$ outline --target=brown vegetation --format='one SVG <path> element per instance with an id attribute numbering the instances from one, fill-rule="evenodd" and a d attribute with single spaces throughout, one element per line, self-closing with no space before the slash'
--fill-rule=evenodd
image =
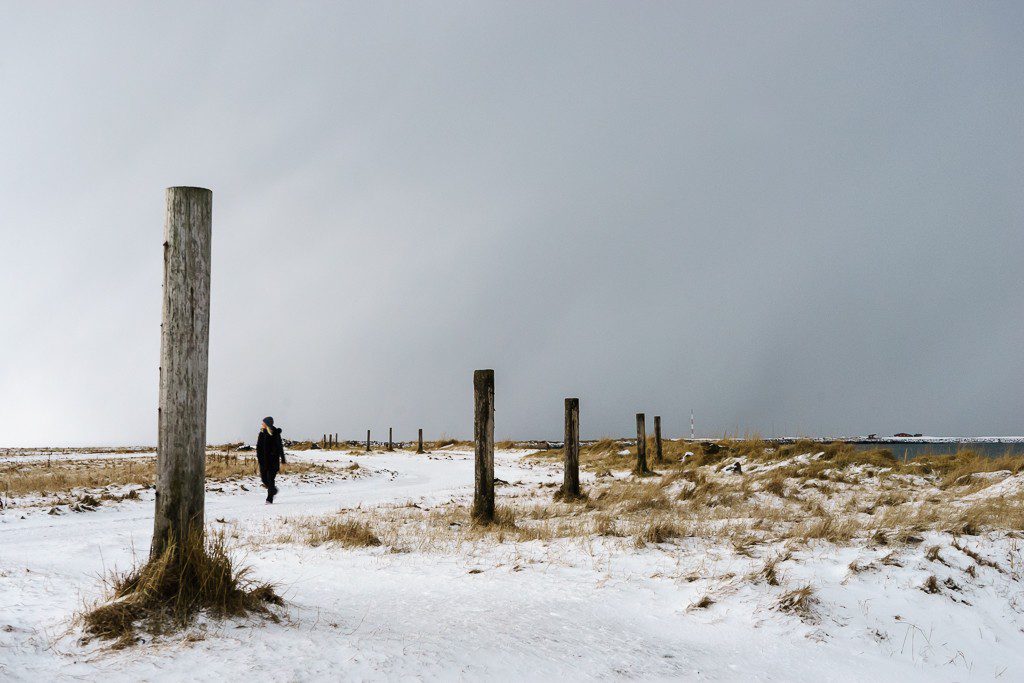
<path id="1" fill-rule="evenodd" d="M 90 460 L 65 460 L 0 463 L 0 492 L 9 497 L 33 494 L 64 493 L 76 488 L 93 489 L 116 485 L 152 486 L 155 481 L 156 461 L 154 457 Z M 206 475 L 207 481 L 223 481 L 258 475 L 255 458 L 231 454 L 207 453 Z M 319 464 L 300 462 L 290 462 L 284 466 L 282 471 L 294 473 L 327 472 L 327 468 Z"/>
<path id="2" fill-rule="evenodd" d="M 317 546 L 327 543 L 333 542 L 345 547 L 371 547 L 381 545 L 381 541 L 373 531 L 368 523 L 343 519 L 328 522 L 322 525 L 310 526 L 307 533 L 307 541 L 310 545 Z"/>
<path id="3" fill-rule="evenodd" d="M 217 618 L 238 617 L 250 614 L 261 614 L 277 620 L 267 606 L 284 604 L 272 585 L 252 581 L 248 567 L 238 567 L 232 562 L 223 534 L 213 534 L 205 540 L 199 534 L 180 545 L 170 544 L 162 555 L 125 573 L 112 573 L 106 578 L 110 594 L 108 603 L 96 606 L 81 616 L 86 635 L 114 641 L 114 647 L 124 647 L 135 642 L 138 628 L 142 628 L 151 633 L 160 634 L 168 628 L 183 628 L 201 613 Z"/>

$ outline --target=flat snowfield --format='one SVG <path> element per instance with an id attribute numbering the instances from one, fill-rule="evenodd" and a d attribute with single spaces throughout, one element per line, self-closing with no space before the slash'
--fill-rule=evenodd
<path id="1" fill-rule="evenodd" d="M 0 512 L 0 681 L 101 680 L 105 681 L 562 680 L 599 679 L 779 681 L 903 681 L 1024 680 L 1024 641 L 1018 540 L 972 537 L 971 546 L 999 567 L 980 566 L 970 587 L 953 571 L 966 560 L 951 550 L 927 560 L 925 548 L 944 542 L 932 531 L 895 564 L 881 561 L 892 549 L 822 544 L 794 550 L 778 566 L 778 583 L 750 579 L 764 561 L 700 539 L 634 545 L 632 540 L 592 535 L 577 538 L 443 542 L 423 547 L 312 545 L 288 534 L 301 519 L 355 510 L 365 521 L 406 508 L 419 512 L 468 504 L 474 476 L 471 453 L 443 451 L 427 457 L 403 453 L 358 456 L 313 451 L 289 454 L 292 459 L 321 462 L 343 474 L 357 462 L 359 475 L 306 481 L 282 475 L 278 502 L 265 506 L 259 485 L 207 486 L 206 519 L 211 528 L 223 527 L 236 542 L 236 555 L 258 579 L 276 583 L 286 601 L 277 623 L 263 618 L 221 621 L 201 619 L 185 632 L 152 638 L 118 651 L 101 641 L 85 642 L 75 615 L 104 596 L 101 576 L 146 557 L 153 523 L 152 491 L 75 512 L 67 506 L 14 506 Z M 498 498 L 522 494 L 549 499 L 562 473 L 559 466 L 522 459 L 522 452 L 497 454 Z M 814 588 L 814 602 L 789 611 L 779 596 L 800 585 Z M 953 582 L 931 593 L 919 587 L 929 574 Z"/>

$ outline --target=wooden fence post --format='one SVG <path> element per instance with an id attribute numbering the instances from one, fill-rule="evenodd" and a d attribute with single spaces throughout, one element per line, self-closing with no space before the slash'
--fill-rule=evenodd
<path id="1" fill-rule="evenodd" d="M 367 432 L 366 441 L 366 452 L 371 452 L 371 432 L 368 428 Z"/>
<path id="2" fill-rule="evenodd" d="M 655 460 L 658 464 L 663 462 L 662 434 L 661 431 L 661 416 L 655 416 L 654 419 L 655 445 Z"/>
<path id="3" fill-rule="evenodd" d="M 387 450 L 388 451 L 393 451 L 393 428 L 389 427 Z"/>
<path id="4" fill-rule="evenodd" d="M 579 477 L 579 398 L 565 398 L 564 403 L 564 473 L 563 484 L 560 492 L 563 499 L 576 499 L 581 497 Z"/>
<path id="5" fill-rule="evenodd" d="M 636 413 L 637 444 L 637 459 L 634 474 L 644 475 L 650 471 L 647 466 L 646 451 L 646 441 L 645 418 L 644 413 Z"/>
<path id="6" fill-rule="evenodd" d="M 424 454 L 423 439 L 423 429 L 419 427 L 418 434 L 418 443 L 417 454 Z"/>
<path id="7" fill-rule="evenodd" d="M 162 313 L 155 515 L 151 557 L 159 557 L 172 543 L 178 546 L 197 535 L 201 540 L 204 528 L 204 496 L 209 337 L 212 218 L 212 193 L 209 189 L 190 187 L 171 187 L 166 190 L 166 209 L 163 246 L 164 270 Z"/>
<path id="8" fill-rule="evenodd" d="M 493 369 L 474 371 L 474 394 L 475 490 L 472 516 L 477 522 L 488 523 L 493 522 L 495 509 L 494 482 L 494 373 Z"/>

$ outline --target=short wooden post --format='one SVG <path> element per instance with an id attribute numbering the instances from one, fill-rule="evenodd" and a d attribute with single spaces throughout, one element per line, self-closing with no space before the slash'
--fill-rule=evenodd
<path id="1" fill-rule="evenodd" d="M 393 428 L 389 427 L 389 433 L 388 438 L 387 451 L 393 451 Z"/>
<path id="2" fill-rule="evenodd" d="M 475 457 L 475 490 L 472 514 L 473 519 L 482 523 L 490 523 L 494 518 L 495 507 L 494 484 L 494 373 L 493 369 L 474 371 L 474 404 L 475 408 L 474 425 Z"/>
<path id="3" fill-rule="evenodd" d="M 368 428 L 367 432 L 366 441 L 366 452 L 371 452 L 371 432 Z"/>
<path id="4" fill-rule="evenodd" d="M 655 460 L 658 464 L 663 462 L 662 436 L 661 429 L 661 416 L 655 416 L 654 419 L 655 445 Z"/>
<path id="5" fill-rule="evenodd" d="M 645 413 L 636 413 L 637 444 L 637 459 L 634 474 L 645 474 L 649 472 L 647 465 L 646 452 L 646 444 Z"/>
<path id="6" fill-rule="evenodd" d="M 158 421 L 158 443 L 154 532 L 150 557 L 158 557 L 172 544 L 179 545 L 203 535 L 210 302 L 212 215 L 212 192 L 207 189 L 191 187 L 171 187 L 166 190 L 166 208 L 163 249 L 164 265 Z"/>
<path id="7" fill-rule="evenodd" d="M 565 499 L 575 499 L 581 496 L 579 477 L 579 398 L 565 398 L 564 403 L 564 475 L 561 496 Z"/>
<path id="8" fill-rule="evenodd" d="M 333 441 L 335 447 L 338 447 L 339 443 L 338 433 L 336 433 L 335 432 Z"/>
<path id="9" fill-rule="evenodd" d="M 418 443 L 417 454 L 424 454 L 423 439 L 423 429 L 419 427 L 418 432 Z"/>

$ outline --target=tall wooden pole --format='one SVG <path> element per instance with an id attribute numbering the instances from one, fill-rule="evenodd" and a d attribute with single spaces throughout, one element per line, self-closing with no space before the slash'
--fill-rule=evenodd
<path id="1" fill-rule="evenodd" d="M 388 437 L 388 441 L 387 450 L 389 451 L 393 451 L 393 428 L 389 427 Z"/>
<path id="2" fill-rule="evenodd" d="M 486 523 L 493 521 L 495 509 L 494 482 L 494 373 L 493 369 L 474 371 L 474 405 L 475 409 L 474 424 L 475 458 L 475 490 L 472 514 L 473 519 L 479 522 Z"/>
<path id="3" fill-rule="evenodd" d="M 579 498 L 581 494 L 579 478 L 579 398 L 565 398 L 564 403 L 564 475 L 561 493 L 563 498 L 568 499 Z"/>
<path id="4" fill-rule="evenodd" d="M 186 539 L 203 534 L 210 300 L 212 217 L 212 191 L 203 188 L 171 187 L 166 190 L 166 211 L 164 231 L 164 271 L 162 317 L 155 516 L 151 556 L 158 557 L 172 544 L 180 544 Z"/>
<path id="5" fill-rule="evenodd" d="M 423 429 L 419 427 L 418 432 L 418 443 L 417 454 L 424 454 L 423 439 Z"/>
<path id="6" fill-rule="evenodd" d="M 367 432 L 366 441 L 366 452 L 371 452 L 371 432 L 368 428 Z"/>
<path id="7" fill-rule="evenodd" d="M 644 413 L 636 413 L 637 444 L 637 459 L 634 473 L 639 474 L 645 474 L 649 472 L 647 465 L 646 452 L 646 441 L 645 418 Z"/>
<path id="8" fill-rule="evenodd" d="M 655 460 L 658 464 L 663 462 L 662 436 L 661 429 L 661 416 L 655 416 L 654 419 L 655 445 Z"/>

